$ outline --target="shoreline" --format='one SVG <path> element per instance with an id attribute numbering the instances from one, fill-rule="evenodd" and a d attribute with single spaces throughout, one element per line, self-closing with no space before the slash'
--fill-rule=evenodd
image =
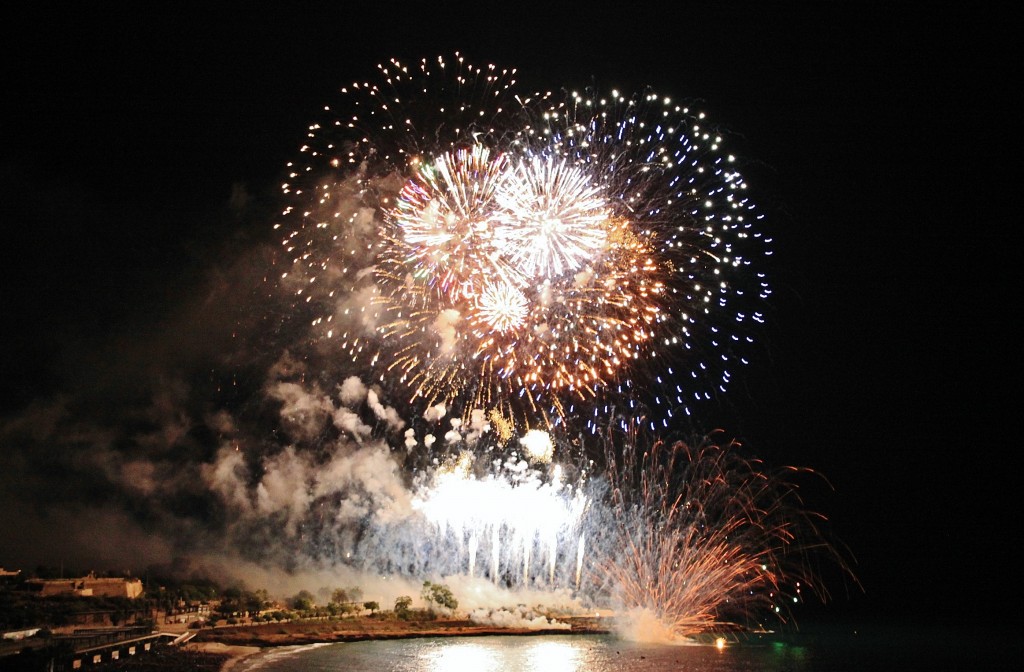
<path id="1" fill-rule="evenodd" d="M 314 644 L 441 637 L 518 636 L 604 634 L 611 632 L 610 619 L 595 617 L 571 617 L 559 620 L 569 624 L 570 628 L 527 628 L 477 624 L 464 619 L 442 619 L 426 621 L 405 621 L 376 618 L 361 618 L 332 621 L 306 621 L 283 623 L 234 626 L 225 626 L 199 631 L 191 641 L 184 645 L 189 650 L 226 657 L 220 668 L 221 672 L 229 670 L 242 660 L 267 649 L 286 646 L 301 646 Z"/>
<path id="2" fill-rule="evenodd" d="M 226 672 L 242 660 L 263 651 L 265 647 L 230 645 L 212 641 L 199 643 L 189 642 L 183 645 L 186 650 L 217 656 L 224 658 L 219 668 L 220 672 Z"/>

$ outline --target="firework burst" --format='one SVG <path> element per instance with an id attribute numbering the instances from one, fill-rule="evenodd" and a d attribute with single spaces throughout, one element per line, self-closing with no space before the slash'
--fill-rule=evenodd
<path id="1" fill-rule="evenodd" d="M 584 269 L 594 258 L 605 254 L 609 213 L 608 204 L 585 171 L 571 165 L 564 159 L 533 156 L 520 162 L 506 174 L 496 195 L 497 215 L 497 239 L 502 252 L 519 272 L 523 284 L 529 284 L 538 279 L 556 278 Z"/>
<path id="2" fill-rule="evenodd" d="M 485 327 L 501 332 L 510 332 L 521 328 L 528 316 L 528 302 L 522 291 L 510 283 L 500 281 L 496 283 L 490 283 L 486 285 L 477 302 L 475 312 L 479 319 L 483 321 Z"/>
<path id="3" fill-rule="evenodd" d="M 727 388 L 736 366 L 744 363 L 768 288 L 755 263 L 768 252 L 767 241 L 754 227 L 759 217 L 732 156 L 722 152 L 723 138 L 704 122 L 703 115 L 655 94 L 517 94 L 514 71 L 474 67 L 459 59 L 408 67 L 396 61 L 380 67 L 381 79 L 344 88 L 339 113 L 328 107 L 324 122 L 310 126 L 310 138 L 284 189 L 293 204 L 283 212 L 284 247 L 291 261 L 282 278 L 321 353 L 352 361 L 354 370 L 369 368 L 378 383 L 424 406 L 443 402 L 465 417 L 475 408 L 502 416 L 519 427 L 554 427 L 579 416 L 594 432 L 612 416 L 595 410 L 611 403 L 654 405 L 662 422 Z"/>

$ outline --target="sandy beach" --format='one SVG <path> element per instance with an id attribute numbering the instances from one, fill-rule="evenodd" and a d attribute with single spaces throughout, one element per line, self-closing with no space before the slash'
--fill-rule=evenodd
<path id="1" fill-rule="evenodd" d="M 213 642 L 206 641 L 202 642 L 191 642 L 185 645 L 186 649 L 203 653 L 221 656 L 225 658 L 219 669 L 223 672 L 229 670 L 239 661 L 246 657 L 257 653 L 261 651 L 261 647 L 255 646 L 244 646 L 232 645 L 219 642 Z"/>

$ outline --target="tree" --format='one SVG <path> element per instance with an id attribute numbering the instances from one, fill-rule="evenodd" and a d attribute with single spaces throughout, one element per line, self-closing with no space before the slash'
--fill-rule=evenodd
<path id="1" fill-rule="evenodd" d="M 372 613 L 380 609 L 379 603 L 375 601 L 368 601 L 363 604 L 364 608 L 368 610 Z"/>
<path id="2" fill-rule="evenodd" d="M 314 596 L 308 590 L 301 590 L 289 600 L 289 606 L 293 609 L 301 611 L 306 611 L 311 610 L 314 606 Z"/>
<path id="3" fill-rule="evenodd" d="M 330 603 L 341 605 L 347 603 L 357 602 L 363 597 L 363 591 L 357 587 L 350 587 L 348 588 L 338 588 L 333 591 L 330 596 Z"/>
<path id="4" fill-rule="evenodd" d="M 216 612 L 221 614 L 227 617 L 244 610 L 241 604 L 242 596 L 242 590 L 236 587 L 232 587 L 223 591 L 221 600 L 216 608 Z"/>
<path id="5" fill-rule="evenodd" d="M 266 590 L 258 590 L 254 592 L 245 591 L 242 596 L 240 604 L 243 610 L 251 617 L 259 613 L 269 601 L 269 598 Z"/>
<path id="6" fill-rule="evenodd" d="M 395 613 L 401 618 L 406 619 L 409 617 L 412 600 L 411 596 L 401 596 L 396 599 L 394 609 Z"/>
<path id="7" fill-rule="evenodd" d="M 454 611 L 458 606 L 458 602 L 451 590 L 447 585 L 424 581 L 423 588 L 421 594 L 422 599 L 430 604 L 435 604 L 450 611 Z"/>

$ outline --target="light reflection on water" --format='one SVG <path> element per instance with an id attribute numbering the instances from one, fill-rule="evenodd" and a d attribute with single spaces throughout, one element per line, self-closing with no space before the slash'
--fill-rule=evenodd
<path id="1" fill-rule="evenodd" d="M 422 669 L 432 672 L 447 672 L 453 670 L 470 670 L 482 672 L 496 672 L 520 669 L 527 670 L 544 670 L 548 672 L 574 672 L 581 669 L 580 642 L 563 637 L 559 639 L 549 639 L 511 643 L 503 641 L 497 642 L 490 638 L 486 642 L 472 641 L 435 641 L 421 658 L 425 664 Z"/>
<path id="2" fill-rule="evenodd" d="M 677 646 L 633 643 L 602 636 L 545 635 L 522 637 L 499 637 L 443 638 L 375 641 L 291 648 L 287 651 L 270 650 L 242 662 L 233 668 L 233 672 L 363 671 L 420 672 L 530 672 L 624 672 L 686 669 L 691 672 L 732 672 L 738 670 L 801 670 L 799 665 L 794 666 L 791 651 L 775 650 L 765 646 L 759 648 L 753 668 L 748 654 L 753 651 L 728 648 L 722 651 L 713 646 Z M 764 655 L 776 664 L 765 664 Z"/>
<path id="3" fill-rule="evenodd" d="M 432 672 L 440 672 L 446 670 L 477 670 L 481 672 L 497 672 L 500 667 L 500 662 L 496 651 L 474 643 L 459 643 L 449 646 L 441 646 L 430 649 L 423 658 L 426 665 L 426 669 Z"/>
<path id="4" fill-rule="evenodd" d="M 529 657 L 528 661 L 532 669 L 546 669 L 552 672 L 571 672 L 580 669 L 580 662 L 579 648 L 570 642 L 563 640 L 537 642 L 534 646 L 529 649 Z"/>
<path id="5" fill-rule="evenodd" d="M 488 636 L 374 641 L 269 649 L 234 666 L 232 672 L 495 672 L 659 672 L 678 669 L 693 672 L 836 672 L 927 671 L 1000 669 L 1004 651 L 991 645 L 994 630 L 986 629 L 987 637 L 960 629 L 877 626 L 872 628 L 831 627 L 826 629 L 805 630 L 791 636 L 754 638 L 719 649 L 713 645 L 679 646 L 635 643 L 597 635 Z M 1016 641 L 1016 630 L 1012 636 L 996 637 L 995 641 Z"/>

